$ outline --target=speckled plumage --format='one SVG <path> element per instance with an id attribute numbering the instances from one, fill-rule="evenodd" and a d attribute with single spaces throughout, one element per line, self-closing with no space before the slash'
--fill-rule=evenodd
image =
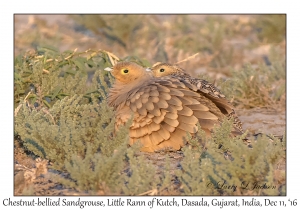
<path id="1" fill-rule="evenodd" d="M 108 99 L 109 105 L 115 109 L 116 129 L 120 126 L 124 125 L 133 115 L 132 124 L 129 129 L 129 134 L 130 138 L 129 143 L 131 145 L 140 139 L 143 146 L 142 151 L 152 152 L 166 149 L 179 150 L 185 143 L 187 133 L 194 134 L 198 131 L 197 123 L 199 122 L 202 129 L 210 136 L 213 126 L 219 125 L 226 116 L 209 97 L 198 93 L 196 86 L 173 76 L 169 76 L 158 78 L 148 74 L 143 67 L 131 62 L 121 62 L 116 64 L 111 72 L 116 81 L 109 94 Z M 224 107 L 231 110 L 230 106 Z"/>
<path id="2" fill-rule="evenodd" d="M 205 80 L 197 78 L 194 78 L 190 75 L 183 69 L 176 65 L 165 63 L 158 62 L 151 67 L 152 72 L 155 77 L 160 77 L 171 76 L 175 77 L 179 79 L 187 84 L 192 84 L 190 85 L 196 86 L 197 91 L 201 93 L 204 96 L 209 98 L 222 112 L 224 114 L 229 118 L 227 119 L 233 118 L 234 122 L 234 127 L 243 134 L 242 124 L 235 112 L 234 107 L 226 98 L 224 94 L 222 94 L 220 90 L 215 86 L 211 83 Z"/>

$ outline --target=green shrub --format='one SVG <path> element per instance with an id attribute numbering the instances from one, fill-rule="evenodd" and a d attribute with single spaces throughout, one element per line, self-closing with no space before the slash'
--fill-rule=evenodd
<path id="1" fill-rule="evenodd" d="M 241 141 L 245 136 L 233 138 L 228 137 L 232 126 L 226 120 L 220 128 L 215 128 L 211 141 L 208 141 L 204 149 L 199 142 L 197 149 L 184 148 L 184 155 L 185 157 L 181 163 L 182 167 L 182 171 L 178 171 L 177 174 L 182 184 L 183 193 L 187 195 L 280 195 L 284 195 L 285 191 L 281 188 L 282 186 L 274 176 L 275 173 L 274 168 L 281 158 L 285 157 L 285 143 L 276 138 L 273 143 L 265 135 L 252 143 L 253 147 L 251 150 Z M 254 186 L 263 186 L 266 182 L 266 186 L 272 186 L 268 189 L 260 189 Z M 224 152 L 229 152 L 231 158 L 223 158 Z M 219 147 L 221 141 L 223 147 Z"/>
<path id="2" fill-rule="evenodd" d="M 71 188 L 79 194 L 108 195 L 155 195 L 174 194 L 197 195 L 281 195 L 285 194 L 285 182 L 280 182 L 276 179 L 274 167 L 278 161 L 285 158 L 284 148 L 285 138 L 281 143 L 276 137 L 273 143 L 266 136 L 253 142 L 253 149 L 249 149 L 242 141 L 244 136 L 234 138 L 230 136 L 232 122 L 225 120 L 221 127 L 216 127 L 212 138 L 207 138 L 201 128 L 195 137 L 190 136 L 188 145 L 183 148 L 183 157 L 181 161 L 168 158 L 168 153 L 164 153 L 166 162 L 160 167 L 148 158 L 157 154 L 147 154 L 139 152 L 139 145 L 127 146 L 130 121 L 116 133 L 114 129 L 114 112 L 107 104 L 106 95 L 113 81 L 110 75 L 101 69 L 117 60 L 112 54 L 104 51 L 89 51 L 81 53 L 71 52 L 60 53 L 50 50 L 46 50 L 36 53 L 26 54 L 17 58 L 15 62 L 15 135 L 19 136 L 25 148 L 40 157 L 50 160 L 52 171 L 50 178 L 67 188 Z M 276 189 L 258 190 L 251 190 L 238 187 L 234 190 L 230 189 L 218 189 L 218 182 L 225 182 L 229 185 L 239 185 L 243 182 L 260 183 L 265 182 L 276 185 Z M 147 62 L 134 56 L 128 56 L 122 60 L 131 60 L 145 66 Z M 272 74 L 271 81 L 278 81 L 277 74 Z M 237 90 L 245 91 L 242 84 L 238 83 L 241 87 Z M 95 70 L 91 79 L 87 74 Z M 241 72 L 240 77 L 245 78 L 246 72 Z M 254 70 L 250 68 L 249 72 L 254 74 Z M 224 155 L 231 157 L 225 160 Z"/>

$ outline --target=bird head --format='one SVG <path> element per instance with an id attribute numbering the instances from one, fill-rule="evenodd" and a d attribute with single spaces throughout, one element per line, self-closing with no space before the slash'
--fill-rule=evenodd
<path id="1" fill-rule="evenodd" d="M 123 84 L 127 84 L 147 78 L 148 74 L 143 67 L 133 62 L 123 61 L 116 64 L 111 68 L 106 68 L 103 70 L 110 71 L 117 81 L 123 83 Z"/>
<path id="2" fill-rule="evenodd" d="M 170 75 L 174 75 L 180 73 L 184 73 L 184 70 L 179 67 L 179 66 L 166 63 L 156 62 L 152 67 L 147 69 L 147 71 L 152 71 L 153 76 L 156 77 L 161 77 Z"/>

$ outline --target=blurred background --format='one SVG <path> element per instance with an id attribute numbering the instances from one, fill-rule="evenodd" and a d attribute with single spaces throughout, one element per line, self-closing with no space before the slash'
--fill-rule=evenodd
<path id="1" fill-rule="evenodd" d="M 56 49 L 60 51 L 79 49 L 77 51 L 84 51 L 88 49 L 102 49 L 114 53 L 117 57 L 136 56 L 143 60 L 146 64 L 151 65 L 159 61 L 164 62 L 176 63 L 198 53 L 194 58 L 179 64 L 194 76 L 203 73 L 215 78 L 226 77 L 230 76 L 230 68 L 237 69 L 248 63 L 254 66 L 261 64 L 271 65 L 273 61 L 285 61 L 286 39 L 286 15 L 280 15 L 125 15 L 119 14 L 117 15 L 15 15 L 15 55 L 44 46 Z"/>
<path id="2" fill-rule="evenodd" d="M 121 14 L 107 15 L 14 15 L 15 38 L 14 51 L 16 58 L 41 49 L 52 49 L 59 52 L 73 52 L 76 48 L 78 53 L 90 50 L 104 50 L 113 54 L 122 59 L 137 60 L 146 66 L 151 66 L 157 62 L 177 63 L 193 76 L 205 79 L 213 83 L 221 89 L 223 94 L 233 103 L 240 118 L 244 122 L 244 127 L 253 131 L 267 131 L 281 134 L 285 131 L 286 89 L 286 14 L 260 15 L 165 15 L 157 14 L 125 15 Z M 92 72 L 88 72 L 90 78 L 97 68 L 92 68 Z"/>
<path id="3" fill-rule="evenodd" d="M 236 112 L 243 124 L 243 128 L 251 133 L 264 133 L 284 136 L 285 143 L 286 120 L 286 14 L 262 15 L 130 15 L 116 14 L 114 15 L 14 15 L 14 58 L 15 134 L 14 148 L 15 163 L 31 168 L 47 168 L 45 163 L 36 162 L 33 154 L 45 157 L 56 164 L 58 170 L 67 169 L 69 175 L 62 175 L 72 179 L 63 181 L 60 177 L 52 178 L 41 176 L 27 190 L 26 186 L 25 173 L 21 170 L 15 174 L 15 194 L 32 195 L 78 195 L 78 191 L 69 192 L 67 187 L 80 186 L 83 194 L 92 189 L 98 189 L 94 193 L 101 195 L 106 194 L 106 183 L 111 183 L 111 189 L 126 189 L 125 194 L 138 195 L 151 189 L 156 189 L 152 183 L 155 172 L 152 165 L 130 156 L 126 156 L 126 161 L 130 160 L 128 164 L 142 166 L 129 169 L 127 162 L 125 173 L 120 165 L 125 158 L 115 155 L 118 150 L 118 141 L 110 141 L 110 130 L 99 130 L 99 113 L 88 106 L 81 108 L 75 107 L 85 103 L 104 110 L 94 102 L 101 103 L 110 87 L 109 73 L 100 70 L 111 65 L 107 56 L 113 54 L 121 59 L 138 61 L 145 66 L 151 66 L 157 62 L 177 63 L 193 76 L 205 79 L 215 84 L 235 107 Z M 228 180 L 237 180 L 232 174 L 232 169 L 240 180 L 249 179 L 276 182 L 278 187 L 269 195 L 286 195 L 285 184 L 285 150 L 279 147 L 275 149 L 269 145 L 270 141 L 266 139 L 269 146 L 258 146 L 250 152 L 250 159 L 258 170 L 245 170 L 250 166 L 236 164 L 236 169 L 222 164 L 218 168 L 208 167 L 208 172 L 198 168 L 199 162 L 207 164 L 200 156 L 186 155 L 183 160 L 174 157 L 166 174 L 174 173 L 178 168 L 188 175 L 182 179 L 189 189 L 195 188 L 194 194 L 200 195 L 198 189 L 209 190 L 198 185 L 201 173 L 208 174 L 209 180 L 228 174 Z M 83 160 L 79 159 L 89 152 L 98 155 L 98 146 L 93 146 L 93 153 L 86 147 L 89 143 L 99 145 L 104 156 L 94 156 L 86 155 Z M 170 161 L 153 156 L 155 168 L 163 169 L 161 163 Z M 175 192 L 166 177 L 162 185 L 168 184 L 169 193 L 181 193 L 181 189 Z M 208 162 L 217 163 L 215 156 L 208 154 L 206 157 L 213 158 Z M 263 158 L 270 158 L 273 165 L 262 162 Z M 245 195 L 255 195 L 252 190 L 241 193 Z M 77 174 L 80 167 L 89 173 Z M 173 179 L 176 186 L 180 183 L 177 178 Z M 99 163 L 98 172 L 92 168 Z M 257 194 L 267 193 L 260 189 Z M 113 114 L 108 112 L 107 117 L 111 118 Z M 68 102 L 68 95 L 74 102 Z M 239 155 L 243 150 L 238 146 Z M 130 176 L 122 177 L 126 173 L 130 173 Z M 64 145 L 65 151 L 58 145 Z M 126 179 L 126 186 L 121 185 Z M 65 113 L 59 110 L 70 110 Z M 106 57 L 102 55 L 105 50 Z M 32 177 L 38 176 L 36 172 Z M 116 181 L 121 173 L 121 178 Z M 79 124 L 74 123 L 77 119 Z M 242 194 L 238 191 L 233 193 Z M 46 130 L 50 132 L 40 132 Z M 221 136 L 223 142 L 223 132 Z"/>

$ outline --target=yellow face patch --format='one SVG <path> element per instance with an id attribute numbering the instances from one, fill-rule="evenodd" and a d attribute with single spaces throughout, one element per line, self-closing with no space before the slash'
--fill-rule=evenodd
<path id="1" fill-rule="evenodd" d="M 121 70 L 121 74 L 125 75 L 128 74 L 129 74 L 129 70 L 126 68 L 122 69 Z"/>
<path id="2" fill-rule="evenodd" d="M 152 67 L 152 71 L 155 77 L 161 77 L 169 75 L 173 72 L 173 70 L 171 66 L 166 65 L 162 64 L 164 65 L 160 65 Z"/>
<path id="3" fill-rule="evenodd" d="M 141 66 L 137 64 L 136 63 L 123 61 L 116 64 L 115 64 L 111 73 L 115 78 L 118 82 L 125 84 L 131 83 L 135 81 L 139 81 L 140 79 L 138 78 L 145 78 L 149 76 L 145 69 Z"/>

